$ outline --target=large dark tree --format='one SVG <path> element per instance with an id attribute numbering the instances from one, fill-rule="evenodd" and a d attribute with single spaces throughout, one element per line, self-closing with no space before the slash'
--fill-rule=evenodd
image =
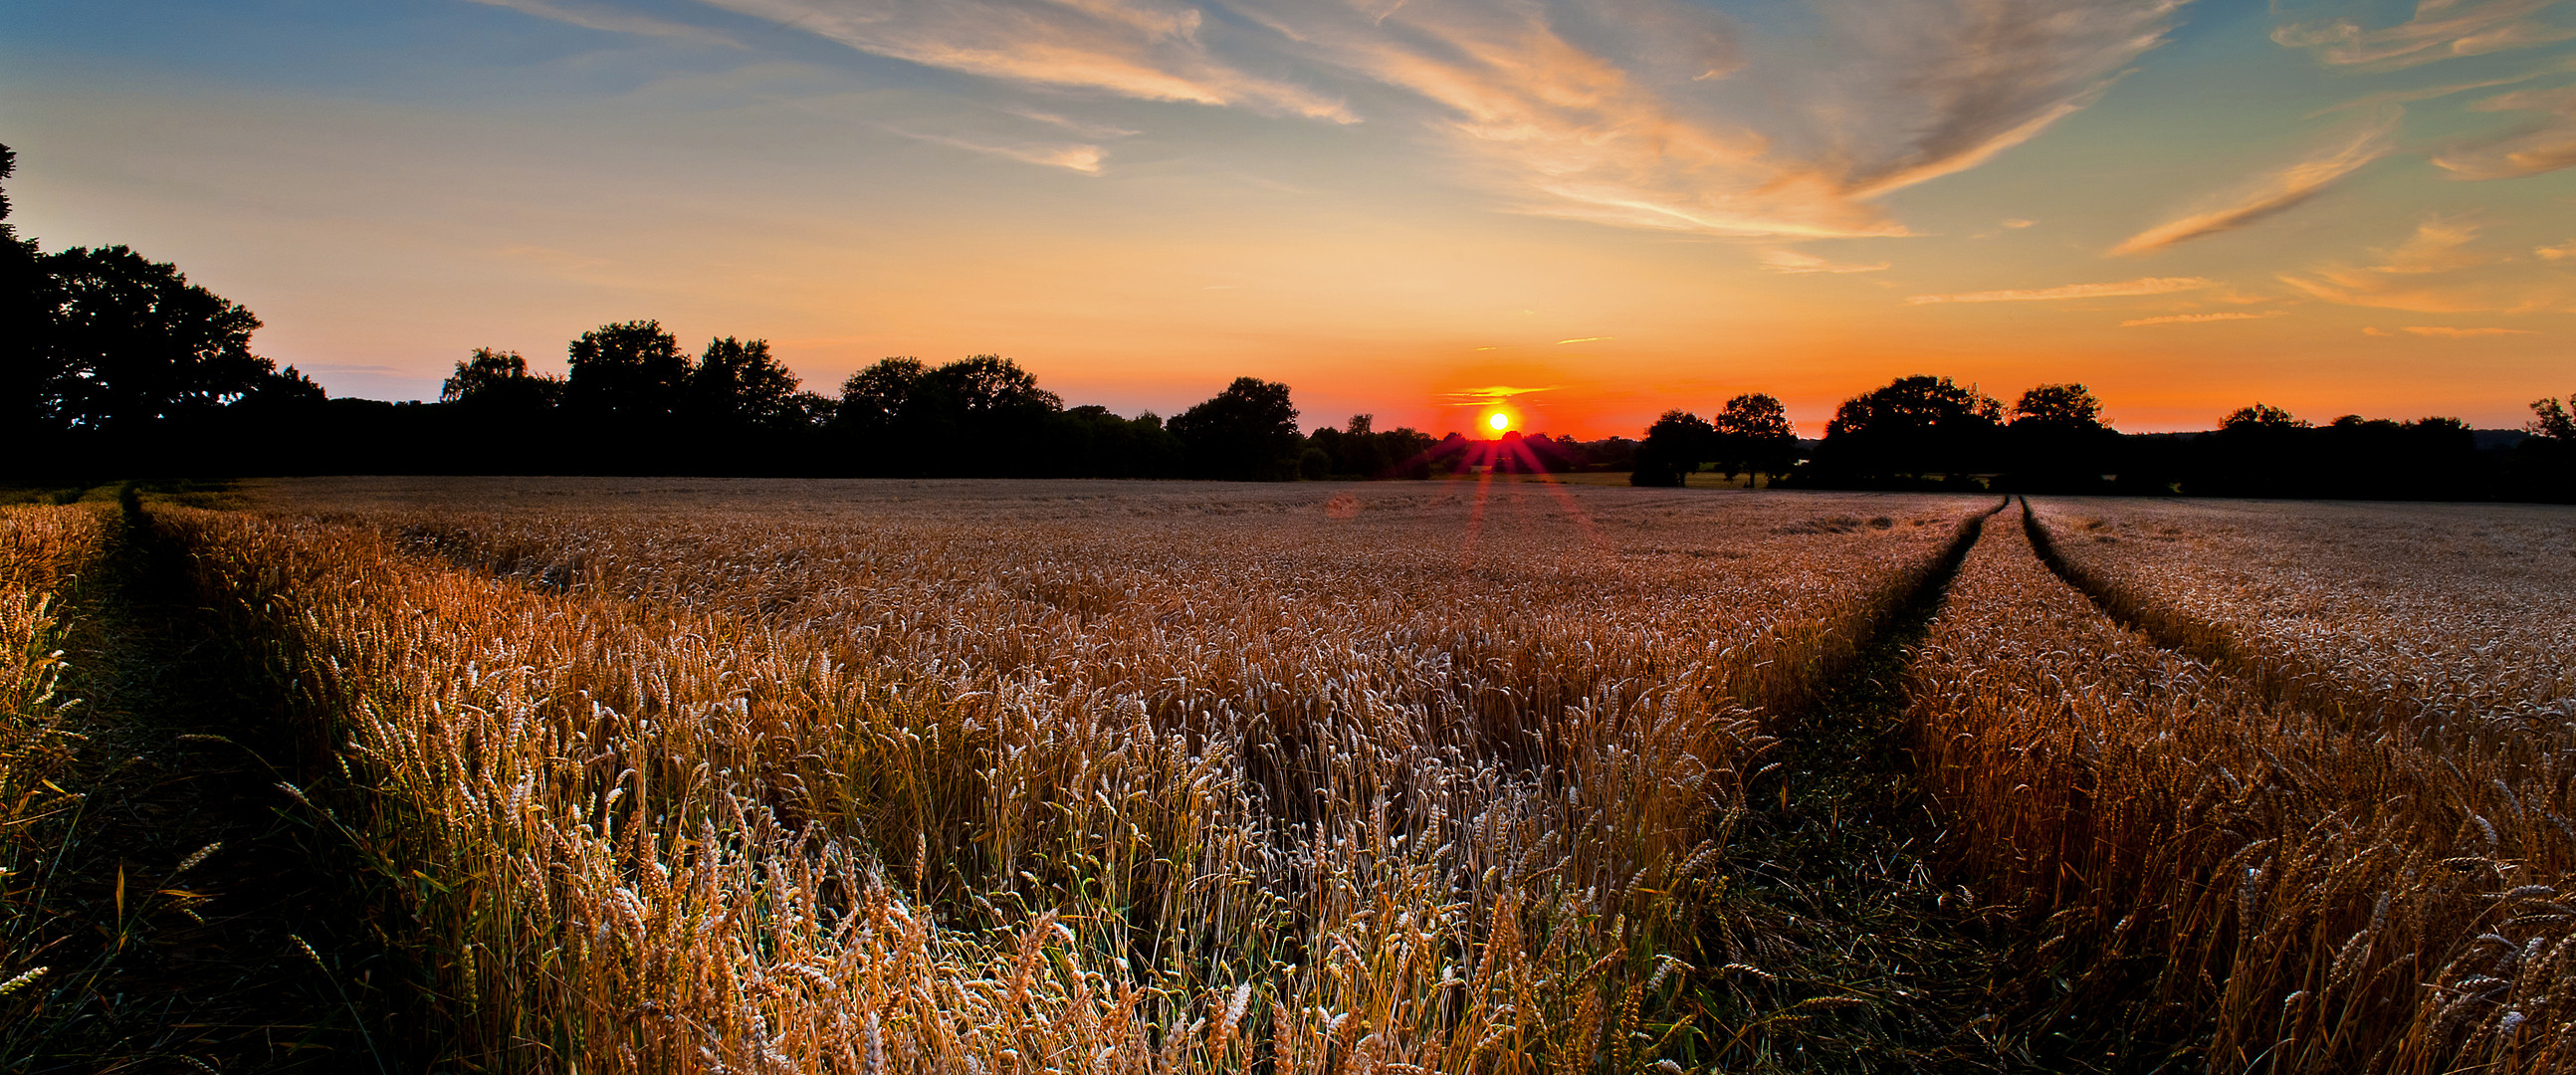
<path id="1" fill-rule="evenodd" d="M 443 383 L 440 401 L 474 410 L 531 414 L 543 411 L 559 403 L 564 383 L 560 377 L 530 374 L 525 358 L 514 351 L 477 348 L 468 360 L 458 361 L 454 371 Z"/>
<path id="2" fill-rule="evenodd" d="M 1047 458 L 1048 444 L 1072 437 L 1094 447 L 1122 440 L 1119 436 L 1095 437 L 1099 429 L 1072 430 L 1061 421 L 1062 399 L 1038 386 L 1034 376 L 1004 357 L 977 355 L 933 369 L 912 358 L 888 358 L 862 370 L 844 382 L 842 396 L 834 411 L 833 426 L 859 470 L 866 473 L 905 476 L 995 476 L 1058 473 L 1060 461 Z"/>
<path id="3" fill-rule="evenodd" d="M 1870 485 L 1906 482 L 1934 474 L 1945 475 L 1952 484 L 1973 484 L 1967 476 L 1989 465 L 2002 416 L 2002 404 L 1970 387 L 1957 386 L 1947 377 L 1917 375 L 1900 378 L 1872 392 L 1844 401 L 1829 424 L 1817 459 L 1825 480 Z"/>
<path id="4" fill-rule="evenodd" d="M 684 411 L 695 420 L 720 430 L 745 428 L 786 429 L 807 425 L 809 411 L 799 392 L 800 380 L 771 354 L 766 340 L 741 341 L 730 336 L 712 340 L 690 374 Z"/>
<path id="5" fill-rule="evenodd" d="M 1720 469 L 1730 477 L 1739 472 L 1755 475 L 1784 473 L 1795 461 L 1797 450 L 1796 430 L 1780 401 L 1768 394 L 1752 393 L 1733 396 L 1711 423 L 1714 433 L 1713 444 Z"/>
<path id="6" fill-rule="evenodd" d="M 2183 484 L 2183 491 L 2197 495 L 2246 496 L 2293 496 L 2314 482 L 2316 467 L 2313 425 L 2282 408 L 2258 402 L 2237 409 L 2222 418 L 2217 432 L 2194 440 L 2190 475 Z"/>
<path id="7" fill-rule="evenodd" d="M 33 455 L 31 441 L 55 421 L 45 402 L 53 372 L 41 338 L 48 319 L 41 293 L 42 274 L 35 242 L 19 240 L 9 218 L 11 206 L 4 188 L 0 190 L 0 452 L 14 459 Z M 17 157 L 7 145 L 0 145 L 0 181 L 11 177 Z"/>
<path id="8" fill-rule="evenodd" d="M 835 426 L 855 435 L 872 436 L 891 434 L 904 419 L 917 390 L 930 371 L 919 359 L 907 356 L 886 358 L 854 373 L 844 381 L 833 421 Z"/>
<path id="9" fill-rule="evenodd" d="M 1633 486 L 1682 486 L 1687 476 L 1717 454 L 1716 432 L 1712 424 L 1694 414 L 1676 409 L 1667 411 L 1649 426 L 1644 441 L 1637 450 L 1630 480 Z"/>
<path id="10" fill-rule="evenodd" d="M 2576 393 L 2571 393 L 2564 402 L 2556 398 L 2543 398 L 2529 404 L 2535 418 L 2524 427 L 2525 431 L 2536 437 L 2543 437 L 2576 444 L 2576 417 L 2571 417 L 2571 405 L 2576 405 Z"/>
<path id="11" fill-rule="evenodd" d="M 47 323 L 38 328 L 31 379 L 38 383 L 38 421 L 53 427 L 113 431 L 134 429 L 185 413 L 206 411 L 240 399 L 273 373 L 273 364 L 249 351 L 250 336 L 262 323 L 248 310 L 191 283 L 172 264 L 152 262 L 122 245 L 97 249 L 73 248 L 39 258 L 38 306 Z"/>
<path id="12" fill-rule="evenodd" d="M 1292 404 L 1288 385 L 1240 376 L 1221 393 L 1171 419 L 1169 429 L 1184 444 L 1192 477 L 1273 481 L 1295 479 L 1304 444 L 1297 425 L 1298 412 Z"/>
<path id="13" fill-rule="evenodd" d="M 2028 491 L 2080 492 L 2098 490 L 2114 466 L 2120 437 L 2101 419 L 2102 403 L 2081 383 L 2039 385 L 2025 392 L 2015 404 L 2006 434 L 2008 486 Z"/>
<path id="14" fill-rule="evenodd" d="M 2531 435 L 2515 448 L 2509 463 L 2509 487 L 2512 495 L 2522 498 L 2576 503 L 2576 415 L 2571 415 L 2571 407 L 2576 407 L 2576 392 L 2563 401 L 2557 398 L 2538 399 L 2530 405 L 2535 418 L 2523 428 Z"/>
<path id="15" fill-rule="evenodd" d="M 967 415 L 1020 414 L 1031 415 L 1061 410 L 1063 401 L 1056 394 L 1038 387 L 1034 376 L 1010 360 L 994 354 L 974 355 L 934 370 L 931 379 L 957 411 Z"/>
<path id="16" fill-rule="evenodd" d="M 568 346 L 568 373 L 564 393 L 565 406 L 585 416 L 631 419 L 661 418 L 675 413 L 686 397 L 694 367 L 688 355 L 681 349 L 676 338 L 651 319 L 608 324 L 584 333 Z"/>

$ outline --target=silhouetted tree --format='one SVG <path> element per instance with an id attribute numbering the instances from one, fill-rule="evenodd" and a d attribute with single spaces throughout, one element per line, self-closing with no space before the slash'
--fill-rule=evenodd
<path id="1" fill-rule="evenodd" d="M 38 302 L 48 322 L 40 328 L 36 368 L 39 420 L 51 427 L 117 431 L 231 403 L 255 388 L 275 367 L 249 350 L 250 336 L 262 323 L 248 310 L 189 282 L 172 264 L 149 261 L 122 245 L 93 250 L 76 247 L 39 258 Z"/>
<path id="2" fill-rule="evenodd" d="M 1076 431 L 1060 422 L 1061 398 L 1039 387 L 1033 375 L 998 355 L 977 355 L 933 369 L 912 358 L 886 358 L 845 380 L 832 427 L 863 472 L 910 476 L 983 476 L 1060 473 L 1061 462 L 1044 458 L 1049 444 Z"/>
<path id="3" fill-rule="evenodd" d="M 1715 428 L 1709 422 L 1691 413 L 1676 409 L 1667 411 L 1648 427 L 1646 437 L 1637 451 L 1630 481 L 1633 486 L 1683 486 L 1688 475 L 1717 453 Z"/>
<path id="4" fill-rule="evenodd" d="M 440 401 L 478 410 L 490 410 L 522 415 L 539 413 L 560 403 L 564 380 L 552 375 L 530 375 L 525 358 L 514 351 L 477 348 L 468 360 L 459 361 L 443 384 Z"/>
<path id="5" fill-rule="evenodd" d="M 2012 409 L 2014 418 L 2006 428 L 2007 455 L 2005 480 L 2008 488 L 2030 491 L 2077 492 L 2101 490 L 2120 438 L 2101 418 L 2102 404 L 2083 384 L 2044 384 L 2026 391 Z"/>
<path id="6" fill-rule="evenodd" d="M 634 421 L 667 417 L 676 411 L 686 396 L 693 371 L 691 360 L 674 337 L 652 319 L 609 324 L 584 333 L 568 347 L 568 374 L 564 390 L 564 406 L 587 418 L 607 416 Z"/>
<path id="7" fill-rule="evenodd" d="M 42 293 L 43 273 L 38 263 L 40 253 L 35 242 L 19 240 L 9 219 L 11 206 L 4 188 L 0 190 L 0 456 L 13 461 L 33 459 L 40 440 L 58 423 L 48 404 L 49 386 L 57 376 L 43 340 L 49 321 Z M 7 145 L 0 145 L 0 181 L 14 174 L 16 155 Z"/>
<path id="8" fill-rule="evenodd" d="M 1171 419 L 1168 427 L 1187 449 L 1190 476 L 1226 480 L 1291 480 L 1295 478 L 1303 446 L 1288 385 L 1240 376 L 1218 395 Z"/>
<path id="9" fill-rule="evenodd" d="M 854 373 L 844 381 L 833 419 L 835 425 L 855 435 L 874 436 L 891 434 L 901 422 L 918 386 L 927 375 L 928 369 L 918 358 L 908 357 L 888 357 Z"/>
<path id="10" fill-rule="evenodd" d="M 800 380 L 771 354 L 766 340 L 741 341 L 731 336 L 713 339 L 689 375 L 684 414 L 718 430 L 757 428 L 776 430 L 793 429 L 808 424 L 808 407 L 798 399 Z"/>
<path id="11" fill-rule="evenodd" d="M 2014 425 L 2028 424 L 2033 427 L 2076 432 L 2092 432 L 2107 428 L 2101 417 L 2102 403 L 2082 383 L 2043 384 L 2026 391 L 2013 407 Z"/>
<path id="12" fill-rule="evenodd" d="M 1427 477 L 1428 465 L 1426 455 L 1439 441 L 1407 426 L 1385 431 L 1375 430 L 1371 414 L 1355 414 L 1342 429 L 1322 428 L 1311 435 L 1310 444 L 1325 453 L 1329 460 L 1329 474 L 1334 476 L 1379 479 Z"/>
<path id="13" fill-rule="evenodd" d="M 1052 433 L 1035 456 L 1038 466 L 1029 473 L 1066 477 L 1143 478 L 1178 477 L 1182 472 L 1182 447 L 1151 411 L 1132 419 L 1123 418 L 1102 406 L 1088 405 L 1065 410 L 1050 418 Z"/>
<path id="14" fill-rule="evenodd" d="M 2311 423 L 2275 406 L 2258 402 L 2234 410 L 2221 419 L 2218 431 L 2193 441 L 2190 472 L 2183 482 L 2183 491 L 2195 495 L 2244 496 L 2294 496 L 2313 482 L 2316 464 Z"/>
<path id="15" fill-rule="evenodd" d="M 2525 431 L 2536 437 L 2543 437 L 2576 444 L 2576 417 L 2571 417 L 2571 405 L 2576 405 L 2576 394 L 2571 394 L 2565 403 L 2556 398 L 2543 398 L 2529 404 L 2535 418 L 2524 427 Z"/>
<path id="16" fill-rule="evenodd" d="M 232 405 L 245 413 L 279 417 L 296 417 L 310 414 L 329 401 L 327 390 L 291 365 L 260 378 L 244 396 Z"/>
<path id="17" fill-rule="evenodd" d="M 1843 402 L 1830 422 L 1817 457 L 1818 484 L 1899 485 L 1935 473 L 1946 475 L 1952 485 L 1976 485 L 1969 475 L 1990 463 L 2002 416 L 2002 404 L 1970 387 L 1957 386 L 1947 377 L 1917 375 L 1898 378 L 1886 386 Z"/>
<path id="18" fill-rule="evenodd" d="M 1776 475 L 1785 472 L 1795 461 L 1797 449 L 1796 431 L 1780 401 L 1768 394 L 1750 393 L 1733 396 L 1711 423 L 1714 433 L 1713 444 L 1719 469 L 1731 478 L 1738 473 L 1752 474 L 1748 487 L 1763 473 Z"/>
<path id="19" fill-rule="evenodd" d="M 2523 428 L 2531 435 L 2513 449 L 2506 477 L 2509 495 L 2523 499 L 2576 503 L 2576 416 L 2571 416 L 2571 410 L 2576 410 L 2576 393 L 2563 400 L 2547 397 L 2530 404 L 2535 418 Z"/>
<path id="20" fill-rule="evenodd" d="M 2310 423 L 2295 417 L 2287 410 L 2257 401 L 2230 413 L 2221 420 L 2221 432 L 2242 433 L 2269 433 L 2310 427 Z"/>

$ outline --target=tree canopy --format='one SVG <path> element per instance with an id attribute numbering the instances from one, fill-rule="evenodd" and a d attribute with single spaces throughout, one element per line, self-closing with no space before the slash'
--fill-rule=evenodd
<path id="1" fill-rule="evenodd" d="M 1946 377 L 1918 375 L 1897 378 L 1888 385 L 1843 402 L 1828 425 L 1819 460 L 1831 468 L 1867 481 L 1939 473 L 1957 477 L 1979 469 L 1990 459 L 2003 413 L 2001 404 L 1971 387 L 1958 386 Z"/>
<path id="2" fill-rule="evenodd" d="M 189 282 L 172 263 L 153 262 L 123 245 L 94 249 L 75 247 L 39 258 L 38 306 L 46 322 L 35 334 L 34 361 L 40 414 L 57 427 L 113 428 L 151 422 L 192 409 L 215 408 L 242 398 L 275 370 L 273 364 L 250 351 L 250 336 L 262 323 L 249 310 Z"/>
<path id="3" fill-rule="evenodd" d="M 2566 403 L 2556 398 L 2542 398 L 2529 405 L 2535 417 L 2524 429 L 2532 435 L 2576 444 L 2576 417 L 2571 417 L 2571 404 L 2576 404 L 2576 394 L 2571 394 Z"/>
<path id="4" fill-rule="evenodd" d="M 632 419 L 664 417 L 675 412 L 687 394 L 693 370 L 691 361 L 673 336 L 652 319 L 607 324 L 583 334 L 569 345 L 564 404 L 579 413 Z"/>
<path id="5" fill-rule="evenodd" d="M 1171 420 L 1168 427 L 1189 451 L 1192 476 L 1228 480 L 1294 480 L 1304 445 L 1288 385 L 1240 376 L 1217 396 L 1192 407 Z"/>
<path id="6" fill-rule="evenodd" d="M 470 407 L 519 411 L 542 410 L 561 402 L 563 379 L 549 375 L 531 375 L 524 357 L 514 351 L 477 348 L 468 360 L 460 361 L 442 386 L 441 402 Z"/>
<path id="7" fill-rule="evenodd" d="M 2013 426 L 2075 432 L 2086 432 L 2107 428 L 2101 418 L 2102 404 L 2082 383 L 2040 385 L 2026 391 L 2013 408 Z"/>

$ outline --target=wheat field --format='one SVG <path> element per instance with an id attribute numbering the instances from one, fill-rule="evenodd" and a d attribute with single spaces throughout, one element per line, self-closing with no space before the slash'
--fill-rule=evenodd
<path id="1" fill-rule="evenodd" d="M 63 718 L 74 701 L 60 690 L 65 670 L 64 640 L 69 592 L 98 559 L 108 532 L 103 511 L 88 505 L 0 506 L 0 925 L 9 946 L 8 963 L 0 966 L 0 1016 L 16 1019 L 46 972 L 58 928 L 37 913 L 46 901 L 44 865 L 61 839 L 58 822 L 73 800 L 50 782 L 69 757 Z"/>
<path id="2" fill-rule="evenodd" d="M 2217 1070 L 2351 1071 L 2558 1070 L 2566 1068 L 2576 915 L 2563 898 L 2576 878 L 2576 844 L 2561 814 L 2570 770 L 2565 749 L 2501 751 L 2309 704 L 2303 693 L 2265 690 L 2266 678 L 2167 647 L 2111 618 L 2035 556 L 2020 519 L 2005 517 L 1970 556 L 1911 673 L 1919 751 L 1945 812 L 1958 820 L 1957 871 L 2037 925 L 2031 971 L 2055 1019 L 2073 1021 L 2100 1004 L 2125 1006 L 2124 1025 L 2147 1036 L 2194 1043 Z M 2218 573 L 2198 577 L 2100 558 L 2087 569 L 2161 593 L 2198 592 Z M 2247 628 L 2221 620 L 2204 633 Z"/>
<path id="3" fill-rule="evenodd" d="M 238 510 L 154 505 L 145 524 L 188 553 L 197 593 L 290 689 L 309 767 L 284 789 L 335 832 L 408 927 L 389 939 L 419 971 L 433 1059 L 478 1070 L 617 1072 L 1640 1072 L 1904 1068 L 1907 1055 L 1996 1070 L 2570 1071 L 2571 903 L 2569 591 L 2576 565 L 2563 510 L 2052 500 L 1997 513 L 1994 498 L 1414 483 L 1248 487 L 1176 483 L 321 479 L 247 484 Z M 1885 859 L 1850 876 L 1914 885 L 1961 910 L 1942 922 L 1874 923 L 1992 952 L 1973 1008 L 1930 1010 L 1974 1049 L 1895 1051 L 1826 1016 L 1844 1006 L 1934 1004 L 1903 987 L 1789 986 L 1839 934 L 1794 923 L 1763 892 L 1824 847 Z M 114 520 L 69 509 L 11 509 L 10 592 L 32 595 L 96 556 Z M 1890 818 L 1859 830 L 1804 772 L 1819 760 L 1889 786 Z M 1851 720 L 1855 683 L 1885 676 L 1893 741 L 1807 748 Z M 1837 914 L 1829 891 L 1796 910 Z"/>
<path id="4" fill-rule="evenodd" d="M 269 513 L 163 512 L 198 550 L 208 588 L 265 621 L 376 799 L 362 839 L 410 888 L 470 1051 L 507 1068 L 601 1070 L 1522 1070 L 1640 1064 L 1710 1052 L 1691 1008 L 1692 931 L 1763 733 L 1759 707 L 1791 702 L 1849 649 L 1894 590 L 1940 555 L 1969 507 L 1935 498 L 1804 499 L 1722 515 L 1689 498 L 1556 499 L 1538 489 L 1395 491 L 1012 496 L 979 505 L 974 488 L 772 509 L 680 493 L 490 514 L 467 488 L 380 506 L 273 498 Z"/>

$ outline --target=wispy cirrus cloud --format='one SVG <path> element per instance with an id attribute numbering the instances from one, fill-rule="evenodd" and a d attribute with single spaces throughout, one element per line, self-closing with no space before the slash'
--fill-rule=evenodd
<path id="1" fill-rule="evenodd" d="M 1748 54 L 1747 34 L 1706 6 L 1672 0 L 1358 0 L 1281 8 L 1260 15 L 1313 59 L 1411 92 L 1434 105 L 1451 148 L 1522 211 L 1622 226 L 1741 236 L 1821 237 L 1911 234 L 1870 200 L 1891 191 L 1975 167 L 2090 104 L 2138 55 L 2164 42 L 2180 0 L 1826 0 L 1823 39 L 1797 51 L 1809 62 L 1768 66 Z M 1725 82 L 1751 79 L 1773 103 L 1771 110 L 1726 106 Z"/>
<path id="2" fill-rule="evenodd" d="M 1836 0 L 1824 8 L 1840 29 L 1837 53 L 1849 57 L 1848 66 L 1823 73 L 1836 92 L 1825 98 L 1839 129 L 1833 151 L 1820 160 L 1851 196 L 1867 197 L 1974 168 L 2091 104 L 2139 56 L 2163 44 L 2184 0 Z"/>
<path id="3" fill-rule="evenodd" d="M 2402 331 L 2419 336 L 2449 338 L 2466 338 L 2523 335 L 2539 335 L 2536 330 L 2493 327 L 2409 326 L 2405 326 Z"/>
<path id="4" fill-rule="evenodd" d="M 2266 174 L 2210 207 L 2139 232 L 2111 249 L 2112 256 L 2147 254 L 2185 241 L 2248 226 L 2309 201 L 2339 181 L 2391 152 L 2395 147 L 2394 136 L 2404 112 L 2399 107 L 2388 106 L 2374 119 L 2288 166 Z"/>
<path id="5" fill-rule="evenodd" d="M 1760 251 L 1758 257 L 1766 269 L 1773 272 L 1787 274 L 1803 274 L 1814 273 L 1845 274 L 1881 271 L 1891 268 L 1892 262 L 1886 261 L 1854 263 L 1835 262 L 1821 256 L 1788 249 L 1773 248 Z"/>
<path id="6" fill-rule="evenodd" d="M 1892 191 L 1975 168 L 2090 105 L 2142 54 L 2163 44 L 2186 0 L 1812 0 L 1821 17 L 1811 37 L 1755 57 L 1747 31 L 1698 0 L 700 0 L 876 54 L 1019 86 L 1089 91 L 1133 99 L 1192 103 L 1348 123 L 1361 117 L 1320 79 L 1358 79 L 1374 86 L 1361 94 L 1428 123 L 1475 183 L 1495 191 L 1506 209 L 1621 226 L 1728 236 L 1803 238 L 1912 234 L 1873 200 Z M 592 0 L 487 0 L 571 21 Z"/>
<path id="7" fill-rule="evenodd" d="M 2518 178 L 2576 166 L 2576 85 L 2551 89 L 2518 91 L 2488 98 L 2469 106 L 2476 111 L 2529 111 L 2541 113 L 2545 118 L 2521 129 L 2491 138 L 2473 141 L 2435 154 L 2431 161 L 2459 179 L 2476 180 Z"/>
<path id="8" fill-rule="evenodd" d="M 2516 84 L 2547 76 L 2576 70 L 2576 59 L 2548 65 L 2513 76 L 2431 87 L 2373 93 L 2309 113 L 2307 118 L 2315 118 L 2336 112 L 2366 109 L 2375 110 L 2391 104 L 2399 105 L 2437 99 L 2476 90 Z"/>
<path id="9" fill-rule="evenodd" d="M 1210 45 L 1206 12 L 1197 5 L 1159 0 L 702 0 L 710 5 L 810 32 L 861 51 L 1015 83 L 1099 91 L 1130 98 L 1227 106 L 1341 122 L 1358 120 L 1341 100 L 1288 81 L 1256 74 Z"/>
<path id="10" fill-rule="evenodd" d="M 1107 154 L 1099 146 L 1084 144 L 1059 145 L 1041 144 L 993 144 L 949 135 L 916 131 L 889 125 L 882 129 L 907 138 L 967 150 L 971 152 L 1095 175 L 1101 173 Z"/>
<path id="11" fill-rule="evenodd" d="M 524 14 L 601 31 L 707 42 L 739 47 L 741 43 L 717 31 L 657 17 L 624 11 L 604 5 L 573 0 L 470 0 L 475 3 L 517 11 Z"/>
<path id="12" fill-rule="evenodd" d="M 2272 310 L 2258 313 L 2246 312 L 2222 312 L 2164 315 L 2121 321 L 2119 327 L 2136 327 L 2173 324 L 2195 324 L 2227 321 L 2260 320 L 2286 315 L 2287 310 Z"/>
<path id="13" fill-rule="evenodd" d="M 2435 216 L 2424 219 L 2404 243 L 2378 250 L 2377 265 L 2326 264 L 2304 273 L 2278 273 L 2280 281 L 2313 297 L 2345 305 L 2435 313 L 2526 312 L 2564 306 L 2576 292 L 2576 282 L 2563 270 L 2532 267 L 2474 245 L 2483 227 L 2465 218 Z"/>
<path id="14" fill-rule="evenodd" d="M 1259 14 L 1310 59 L 1407 92 L 1433 107 L 1425 121 L 1478 182 L 1494 189 L 1520 211 L 1623 226 L 1727 235 L 1827 236 L 1902 233 L 1882 215 L 1768 159 L 1771 138 L 1709 106 L 1703 84 L 1732 75 L 1741 65 L 1740 33 L 1723 15 L 1679 0 L 1614 0 L 1603 3 L 1366 0 L 1278 7 Z"/>
<path id="15" fill-rule="evenodd" d="M 2576 29 L 2539 18 L 2565 0 L 2419 0 L 2410 19 L 2395 25 L 2373 28 L 2352 17 L 2321 19 L 2284 24 L 2273 31 L 2272 40 L 2285 47 L 2311 50 L 2323 63 L 2375 70 L 2401 69 L 2458 57 L 2480 55 L 2576 39 Z"/>
<path id="16" fill-rule="evenodd" d="M 1437 394 L 1433 397 L 1436 404 L 1447 406 L 1470 407 L 1491 406 L 1507 402 L 1517 397 L 1559 390 L 1562 386 L 1553 385 L 1530 387 L 1503 385 L 1494 385 Z"/>
<path id="17" fill-rule="evenodd" d="M 2036 289 L 2013 289 L 1951 294 L 1915 295 L 1904 300 L 1909 304 L 1970 303 L 2009 301 L 2045 301 L 2157 295 L 2216 287 L 2220 282 L 2200 277 L 2152 277 L 2122 282 L 2075 284 Z"/>

